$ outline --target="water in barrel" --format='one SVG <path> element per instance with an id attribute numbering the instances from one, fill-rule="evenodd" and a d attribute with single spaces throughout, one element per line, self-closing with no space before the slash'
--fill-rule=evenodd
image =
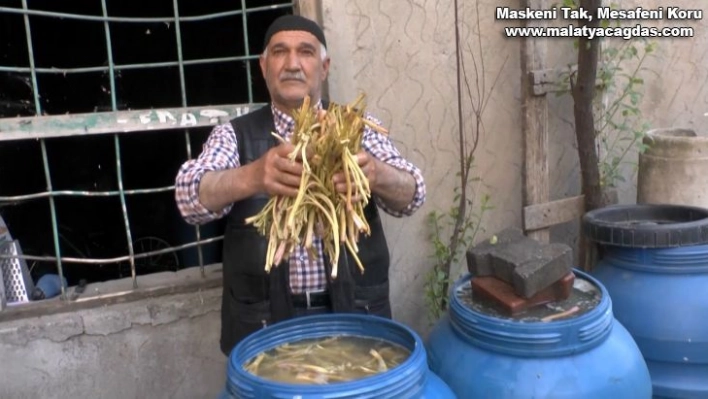
<path id="1" fill-rule="evenodd" d="M 284 344 L 258 354 L 244 364 L 244 369 L 256 376 L 273 381 L 298 384 L 329 384 L 356 380 L 391 370 L 406 360 L 410 354 L 409 350 L 399 345 L 380 339 L 346 335 L 342 335 L 313 339 L 307 339 Z"/>

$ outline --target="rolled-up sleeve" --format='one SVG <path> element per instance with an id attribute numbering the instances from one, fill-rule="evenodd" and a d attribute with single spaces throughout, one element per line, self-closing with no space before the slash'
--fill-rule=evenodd
<path id="1" fill-rule="evenodd" d="M 374 196 L 377 205 L 387 213 L 395 217 L 409 216 L 416 212 L 424 203 L 426 198 L 426 187 L 424 179 L 420 169 L 402 156 L 400 152 L 388 136 L 374 130 L 367 126 L 364 130 L 362 146 L 365 150 L 381 161 L 400 170 L 410 173 L 413 177 L 415 181 L 415 192 L 413 198 L 407 206 L 400 210 L 394 210 L 390 208 L 379 198 Z M 380 126 L 382 125 L 381 121 L 372 116 L 367 114 L 365 118 Z"/>
<path id="2" fill-rule="evenodd" d="M 217 212 L 213 212 L 203 206 L 199 198 L 199 188 L 201 180 L 206 172 L 235 168 L 239 166 L 238 148 L 235 134 L 231 124 L 227 123 L 215 127 L 210 134 L 198 158 L 189 160 L 182 164 L 175 179 L 175 199 L 179 210 L 185 221 L 191 224 L 202 224 L 222 217 L 230 211 L 231 205 Z"/>

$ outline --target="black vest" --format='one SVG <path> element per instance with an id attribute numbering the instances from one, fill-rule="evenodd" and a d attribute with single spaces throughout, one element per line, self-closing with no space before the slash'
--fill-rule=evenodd
<path id="1" fill-rule="evenodd" d="M 267 239 L 259 234 L 253 226 L 245 225 L 245 219 L 258 213 L 270 198 L 266 195 L 259 195 L 235 203 L 227 218 L 223 248 L 223 291 L 221 321 L 221 349 L 227 356 L 236 344 L 247 335 L 269 324 L 293 317 L 293 312 L 289 282 L 289 264 L 285 259 L 280 265 L 272 267 L 269 274 L 264 271 Z M 389 253 L 377 207 L 372 199 L 364 210 L 371 229 L 371 236 L 361 235 L 358 244 L 359 250 L 358 255 L 365 268 L 365 274 L 361 273 L 346 248 L 342 246 L 338 267 L 338 278 L 330 279 L 331 263 L 325 256 L 327 284 L 334 312 L 365 311 L 386 317 L 391 317 L 388 291 Z M 276 131 L 270 105 L 231 120 L 236 135 L 240 162 L 243 166 L 256 160 L 278 143 L 271 133 Z"/>

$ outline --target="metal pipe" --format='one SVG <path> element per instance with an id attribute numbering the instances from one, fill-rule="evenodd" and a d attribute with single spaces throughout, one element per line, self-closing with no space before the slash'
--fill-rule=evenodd
<path id="1" fill-rule="evenodd" d="M 42 16 L 89 21 L 108 22 L 143 23 L 168 22 L 173 22 L 173 17 L 150 17 L 146 18 L 132 17 L 110 17 L 105 14 L 102 16 L 80 15 L 76 14 L 37 10 L 30 10 L 25 7 L 23 1 L 23 9 L 8 7 L 0 7 L 0 12 L 38 16 Z M 248 13 L 272 10 L 283 8 L 292 7 L 292 4 L 277 4 L 275 5 L 264 6 L 241 10 L 227 11 L 223 12 L 193 16 L 183 17 L 181 20 L 185 22 L 203 21 Z"/>
<path id="2" fill-rule="evenodd" d="M 180 79 L 181 97 L 182 107 L 187 107 L 187 98 L 185 78 L 182 45 L 181 30 L 178 0 L 173 0 L 173 7 L 178 60 Z M 197 248 L 200 271 L 203 277 L 205 276 L 202 247 L 198 245 Z M 191 158 L 191 150 L 189 130 L 185 130 L 185 138 L 187 153 L 187 159 Z M 201 238 L 199 225 L 194 227 L 197 240 L 198 242 Z"/>
<path id="3" fill-rule="evenodd" d="M 245 56 L 248 58 L 250 54 L 248 34 L 247 23 L 247 13 L 243 13 L 242 17 L 244 45 Z M 250 60 L 246 60 L 247 81 L 252 83 L 251 68 Z M 253 94 L 252 85 L 248 83 L 247 87 L 248 93 L 248 102 L 251 103 L 253 102 Z M 241 5 L 242 9 L 246 9 L 246 4 L 245 0 L 241 0 Z"/>
<path id="4" fill-rule="evenodd" d="M 58 68 L 54 67 L 48 68 L 33 68 L 0 66 L 0 72 L 10 72 L 27 73 L 33 70 L 38 73 L 59 74 L 79 73 L 102 72 L 106 72 L 110 70 L 108 66 L 92 67 L 68 68 Z M 193 65 L 208 64 L 241 61 L 253 59 L 257 59 L 259 56 L 234 56 L 232 57 L 224 57 L 210 58 L 191 60 L 183 60 L 182 65 Z M 181 65 L 179 61 L 167 61 L 161 62 L 134 64 L 114 65 L 112 70 L 129 70 L 168 67 Z"/>
<path id="5" fill-rule="evenodd" d="M 24 21 L 28 54 L 29 59 L 36 113 L 38 115 L 42 115 L 42 110 L 38 88 L 36 71 L 34 70 L 35 64 L 33 46 L 30 23 L 28 15 L 24 13 Z M 54 198 L 50 197 L 49 199 L 52 228 L 53 241 L 56 257 L 57 270 L 61 281 L 65 280 L 61 260 L 61 252 L 59 240 L 57 216 Z M 52 183 L 45 140 L 43 138 L 40 142 L 46 184 L 48 192 L 52 192 Z M 66 290 L 62 283 L 60 298 L 66 299 Z M 28 11 L 27 0 L 22 0 L 23 10 Z"/>
<path id="6" fill-rule="evenodd" d="M 60 258 L 49 256 L 39 256 L 23 254 L 21 255 L 6 255 L 0 254 L 0 259 L 21 259 L 37 261 L 50 261 L 50 262 L 59 260 L 64 263 L 87 264 L 97 264 L 116 263 L 130 260 L 131 256 L 130 255 L 112 258 L 84 258 L 64 257 Z M 223 239 L 223 236 L 219 236 L 203 240 L 193 242 L 181 245 L 148 252 L 141 253 L 133 256 L 134 259 L 140 259 L 156 255 L 175 252 L 197 246 L 212 243 Z"/>
<path id="7" fill-rule="evenodd" d="M 13 196 L 0 196 L 0 204 L 7 202 L 19 202 L 29 200 L 52 197 L 67 196 L 107 197 L 120 195 L 120 191 L 83 191 L 61 190 L 46 192 L 32 194 Z M 144 189 L 124 190 L 123 193 L 127 195 L 145 194 L 149 194 L 173 191 L 175 187 L 174 185 L 151 189 Z"/>
<path id="8" fill-rule="evenodd" d="M 130 224 L 126 203 L 126 197 L 123 188 L 122 170 L 120 140 L 118 134 L 114 134 L 114 141 L 116 165 L 116 171 L 119 195 L 127 242 L 131 272 L 133 283 L 133 288 L 138 288 L 133 245 Z M 111 92 L 111 101 L 113 111 L 117 111 L 117 106 L 115 78 L 112 49 L 112 44 L 110 31 L 109 20 L 104 20 L 104 27 L 109 73 Z M 107 18 L 107 9 L 106 0 L 101 0 L 103 16 Z"/>

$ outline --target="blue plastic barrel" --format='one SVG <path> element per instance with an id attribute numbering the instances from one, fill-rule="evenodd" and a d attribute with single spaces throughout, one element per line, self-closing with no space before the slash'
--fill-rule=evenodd
<path id="1" fill-rule="evenodd" d="M 708 211 L 701 208 L 667 205 L 625 205 L 605 208 L 590 212 L 584 218 L 585 231 L 588 236 L 602 245 L 602 258 L 591 273 L 605 285 L 613 300 L 615 315 L 632 335 L 644 356 L 652 378 L 654 395 L 658 398 L 708 398 Z"/>
<path id="2" fill-rule="evenodd" d="M 461 398 L 473 398 L 516 399 L 520 398 L 551 399 L 619 398 L 648 399 L 652 394 L 650 377 L 645 363 L 633 339 L 621 324 L 613 318 L 611 300 L 603 286 L 585 273 L 575 271 L 576 276 L 574 290 L 583 293 L 572 296 L 567 301 L 576 300 L 583 310 L 566 318 L 546 321 L 523 315 L 508 317 L 493 312 L 491 307 L 477 306 L 471 299 L 471 276 L 467 275 L 456 282 L 450 298 L 450 308 L 448 314 L 436 324 L 427 341 L 430 368 Z M 545 306 L 542 311 L 552 313 L 561 311 Z"/>
<path id="3" fill-rule="evenodd" d="M 369 315 L 351 314 L 324 314 L 296 318 L 271 325 L 248 336 L 233 349 L 228 359 L 226 388 L 219 399 L 247 399 L 291 398 L 306 399 L 314 398 L 429 399 L 455 399 L 453 392 L 437 377 L 428 368 L 426 351 L 421 338 L 412 330 L 404 325 L 392 320 Z M 302 340 L 329 337 L 338 335 L 348 335 L 371 338 L 382 339 L 402 346 L 411 351 L 409 358 L 398 366 L 386 372 L 354 381 L 321 385 L 308 385 L 280 383 L 258 377 L 244 370 L 243 364 L 260 353 L 284 344 Z"/>

